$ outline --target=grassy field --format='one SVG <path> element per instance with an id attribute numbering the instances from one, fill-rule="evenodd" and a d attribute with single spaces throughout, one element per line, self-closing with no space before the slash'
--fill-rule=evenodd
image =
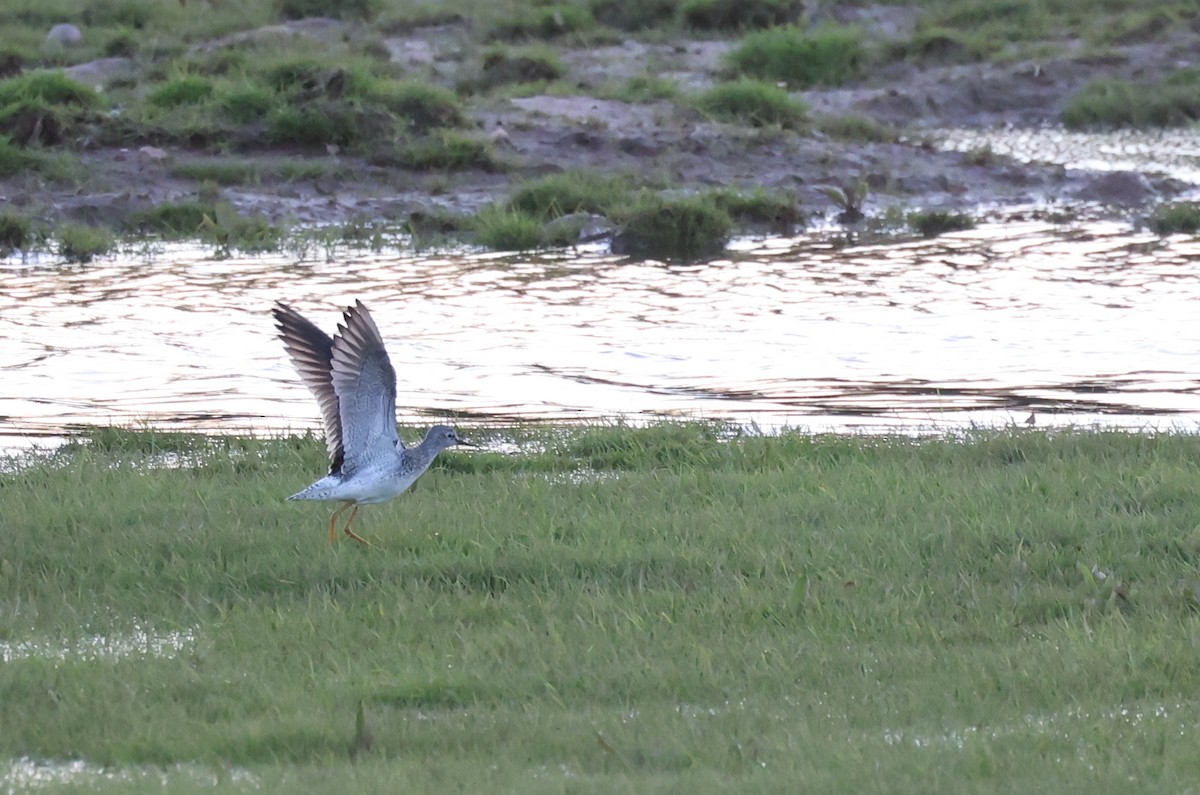
<path id="1" fill-rule="evenodd" d="M 318 440 L 204 442 L 194 438 L 111 431 L 45 460 L 11 461 L 0 477 L 0 654 L 0 759 L 83 760 L 106 770 L 62 786 L 90 791 L 230 790 L 464 792 L 1075 792 L 1182 791 L 1198 780 L 1200 539 L 1196 436 L 999 430 L 952 439 L 780 436 L 727 438 L 711 425 L 681 424 L 634 430 L 621 427 L 506 431 L 520 453 L 448 453 L 411 493 L 361 513 L 358 528 L 377 548 L 327 544 L 325 505 L 282 502 L 323 470 Z"/>

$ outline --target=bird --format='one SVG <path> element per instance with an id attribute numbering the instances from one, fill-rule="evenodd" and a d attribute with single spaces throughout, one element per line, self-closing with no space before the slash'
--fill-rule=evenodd
<path id="1" fill-rule="evenodd" d="M 454 428 L 444 425 L 431 426 L 420 445 L 407 449 L 398 436 L 395 416 L 396 376 L 379 331 L 362 300 L 344 310 L 343 321 L 332 338 L 283 301 L 277 301 L 272 311 L 280 339 L 302 380 L 319 404 L 330 461 L 329 473 L 286 499 L 342 502 L 329 519 L 329 543 L 336 541 L 337 519 L 348 509 L 352 509 L 343 529 L 346 536 L 367 546 L 368 542 L 351 530 L 359 505 L 383 503 L 405 491 L 422 475 L 441 451 L 456 445 L 476 446 L 462 439 Z"/>

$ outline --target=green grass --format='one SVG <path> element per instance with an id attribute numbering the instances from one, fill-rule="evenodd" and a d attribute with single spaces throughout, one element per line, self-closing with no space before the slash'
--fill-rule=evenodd
<path id="1" fill-rule="evenodd" d="M 725 439 L 712 425 L 666 425 L 646 429 L 516 430 L 528 453 L 450 454 L 395 504 L 365 507 L 358 527 L 377 548 L 326 543 L 327 506 L 282 501 L 323 469 L 318 440 L 204 442 L 185 435 L 100 433 L 100 443 L 3 470 L 6 540 L 0 555 L 0 636 L 7 649 L 33 649 L 0 665 L 0 754 L 111 766 L 103 791 L 198 791 L 185 770 L 222 780 L 222 791 L 392 791 L 399 780 L 407 792 L 792 792 L 798 782 L 820 792 L 1073 792 L 1184 791 L 1200 772 L 1194 751 L 1200 674 L 1195 661 L 1200 505 L 1195 498 L 1197 439 L 1188 435 L 999 431 L 952 439 L 781 436 Z M 88 659 L 89 638 L 129 639 L 138 630 L 154 636 L 182 633 L 173 658 L 130 650 Z M 182 457 L 179 467 L 147 466 L 169 452 Z M 141 784 L 120 774 L 148 770 Z"/>
<path id="2" fill-rule="evenodd" d="M 106 228 L 84 224 L 69 223 L 56 230 L 58 254 L 68 262 L 79 263 L 87 263 L 110 252 L 115 246 L 114 234 Z"/>
<path id="3" fill-rule="evenodd" d="M 898 137 L 897 131 L 868 117 L 855 114 L 846 115 L 825 115 L 814 119 L 814 129 L 836 140 L 854 142 L 894 142 Z"/>
<path id="4" fill-rule="evenodd" d="M 802 16 L 804 6 L 796 0 L 684 0 L 680 10 L 683 21 L 690 27 L 700 30 L 713 31 L 736 31 L 749 28 L 765 28 L 794 22 Z"/>
<path id="5" fill-rule="evenodd" d="M 506 166 L 498 157 L 490 141 L 452 131 L 443 131 L 440 135 L 436 135 L 404 140 L 398 143 L 394 150 L 383 153 L 372 159 L 374 163 L 418 170 L 458 171 L 477 169 L 490 172 L 502 171 Z"/>
<path id="6" fill-rule="evenodd" d="M 543 236 L 543 221 L 520 209 L 493 204 L 485 207 L 471 220 L 470 226 L 475 236 L 475 242 L 487 248 L 502 251 L 525 251 L 542 247 L 545 243 Z"/>
<path id="7" fill-rule="evenodd" d="M 736 74 L 770 81 L 782 81 L 794 88 L 805 88 L 819 85 L 838 86 L 859 75 L 864 66 L 865 56 L 862 33 L 853 28 L 827 25 L 812 32 L 797 26 L 778 26 L 746 35 L 739 46 L 727 55 L 727 63 Z"/>
<path id="8" fill-rule="evenodd" d="M 1200 231 L 1200 202 L 1190 201 L 1178 201 L 1159 204 L 1153 211 L 1149 219 L 1149 226 L 1156 233 L 1161 235 L 1182 234 L 1195 234 Z"/>
<path id="9" fill-rule="evenodd" d="M 906 225 L 924 237 L 931 238 L 950 232 L 970 230 L 977 224 L 974 218 L 966 214 L 954 212 L 931 210 L 925 210 L 909 213 L 906 217 Z"/>
<path id="10" fill-rule="evenodd" d="M 640 2 L 632 3 L 627 0 L 590 0 L 589 7 L 594 18 L 604 24 L 620 30 L 631 31 L 647 31 L 670 25 L 679 8 L 679 0 L 644 0 Z"/>
<path id="11" fill-rule="evenodd" d="M 29 244 L 33 234 L 29 219 L 8 211 L 0 212 L 0 257 L 7 257 L 15 250 L 24 248 Z"/>
<path id="12" fill-rule="evenodd" d="M 695 101 L 702 112 L 718 120 L 747 124 L 757 127 L 777 125 L 786 129 L 798 127 L 807 117 L 807 106 L 800 100 L 791 98 L 786 91 L 772 84 L 759 80 L 744 78 L 736 81 L 717 85 L 701 93 Z"/>
<path id="13" fill-rule="evenodd" d="M 802 226 L 805 220 L 803 211 L 798 205 L 794 196 L 776 193 L 770 193 L 760 188 L 753 191 L 745 192 L 727 190 L 714 193 L 713 198 L 716 205 L 730 216 L 736 223 L 767 227 L 781 234 L 790 234 L 795 226 Z"/>
<path id="14" fill-rule="evenodd" d="M 631 256 L 676 261 L 693 261 L 717 256 L 722 252 L 733 230 L 733 222 L 729 213 L 721 206 L 716 196 L 669 198 L 653 195 L 642 195 L 633 206 L 616 213 L 614 218 L 622 227 L 612 243 L 613 252 Z"/>
<path id="15" fill-rule="evenodd" d="M 150 104 L 162 107 L 174 107 L 182 105 L 193 105 L 205 102 L 214 94 L 214 88 L 212 83 L 209 79 L 196 75 L 185 75 L 160 85 L 148 94 L 147 100 Z"/>
<path id="16" fill-rule="evenodd" d="M 563 215 L 578 212 L 607 214 L 621 207 L 626 207 L 632 200 L 632 185 L 628 178 L 592 172 L 569 171 L 545 176 L 517 184 L 509 203 L 511 208 L 536 218 L 547 220 Z"/>
<path id="17" fill-rule="evenodd" d="M 484 92 L 494 90 L 503 86 L 526 84 L 540 85 L 566 76 L 566 69 L 555 51 L 544 45 L 534 45 L 522 47 L 491 47 L 483 53 L 477 73 L 460 81 L 459 90 L 465 92 Z"/>
<path id="18" fill-rule="evenodd" d="M 33 169 L 37 159 L 25 149 L 14 144 L 8 136 L 0 135 L 0 177 L 7 177 Z"/>
<path id="19" fill-rule="evenodd" d="M 549 40 L 586 31 L 595 25 L 595 20 L 587 9 L 578 5 L 562 4 L 536 5 L 519 9 L 515 14 L 495 20 L 485 32 L 485 39 L 490 41 L 536 39 Z"/>
<path id="20" fill-rule="evenodd" d="M 1065 126 L 1073 129 L 1104 127 L 1171 127 L 1191 124 L 1200 119 L 1200 69 L 1189 68 L 1176 71 L 1156 85 L 1144 85 L 1117 79 L 1106 79 L 1091 83 L 1068 101 L 1060 115 Z"/>

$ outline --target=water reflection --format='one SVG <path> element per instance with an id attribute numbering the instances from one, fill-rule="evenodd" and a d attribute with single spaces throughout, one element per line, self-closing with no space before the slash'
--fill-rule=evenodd
<path id="1" fill-rule="evenodd" d="M 351 253 L 336 261 L 301 261 L 275 255 L 217 261 L 183 245 L 77 268 L 8 262 L 0 266 L 0 292 L 8 309 L 0 315 L 3 433 L 15 441 L 81 424 L 149 422 L 157 426 L 212 431 L 316 428 L 316 409 L 276 342 L 267 309 L 283 297 L 324 328 L 333 327 L 337 307 L 360 297 L 371 306 L 399 372 L 402 420 L 453 413 L 480 420 L 682 416 L 826 429 L 935 427 L 1022 422 L 1034 411 L 1036 422 L 1193 425 L 1200 416 L 1200 328 L 1194 318 L 1200 296 L 1199 245 L 1191 239 L 1160 239 L 1111 222 L 1062 227 L 1028 222 L 991 225 L 930 241 L 838 248 L 818 236 L 742 242 L 722 261 L 686 268 L 628 261 L 594 250 L 543 255 Z"/>

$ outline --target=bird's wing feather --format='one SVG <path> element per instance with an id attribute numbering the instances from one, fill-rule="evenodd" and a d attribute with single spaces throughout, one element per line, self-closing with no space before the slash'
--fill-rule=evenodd
<path id="1" fill-rule="evenodd" d="M 338 394 L 334 387 L 332 372 L 334 340 L 291 307 L 278 301 L 272 312 L 282 341 L 303 382 L 315 397 L 320 407 L 327 449 L 331 460 L 331 475 L 341 472 L 344 459 L 343 436 Z"/>
<path id="2" fill-rule="evenodd" d="M 396 373 L 390 362 L 378 329 L 365 306 L 360 301 L 345 311 L 344 320 L 333 340 L 331 373 L 333 389 L 337 397 L 340 415 L 345 466 L 349 472 L 372 462 L 396 455 L 396 451 L 402 448 L 396 429 L 395 405 L 396 395 Z"/>

